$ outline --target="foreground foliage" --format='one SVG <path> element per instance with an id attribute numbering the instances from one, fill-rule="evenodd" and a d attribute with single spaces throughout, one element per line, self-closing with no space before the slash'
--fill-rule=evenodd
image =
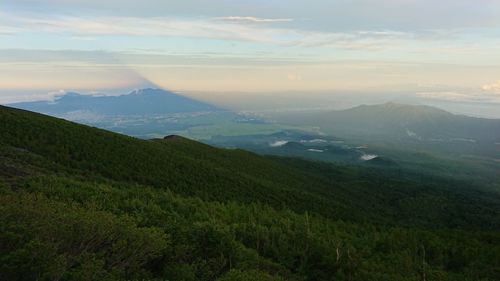
<path id="1" fill-rule="evenodd" d="M 500 273 L 499 195 L 436 179 L 429 183 L 404 174 L 394 175 L 382 171 L 353 167 L 339 167 L 296 160 L 262 158 L 246 152 L 219 150 L 184 139 L 142 141 L 22 111 L 0 108 L 0 277 L 7 280 L 281 280 L 496 280 Z"/>

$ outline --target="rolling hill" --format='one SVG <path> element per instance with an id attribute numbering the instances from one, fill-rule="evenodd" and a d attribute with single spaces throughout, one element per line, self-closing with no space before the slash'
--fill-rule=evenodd
<path id="1" fill-rule="evenodd" d="M 437 178 L 427 178 L 400 170 L 335 165 L 287 158 L 265 157 L 241 150 L 219 149 L 178 136 L 146 140 L 138 139 L 23 110 L 0 107 L 0 275 L 9 280 L 122 280 L 127 279 L 182 280 L 418 280 L 422 274 L 443 280 L 495 280 L 499 264 L 500 194 L 482 190 L 466 182 Z"/>
<path id="2" fill-rule="evenodd" d="M 431 173 L 438 171 L 445 167 L 456 167 L 455 171 L 447 174 L 453 178 L 465 173 L 469 176 L 477 175 L 491 181 L 498 181 L 498 173 L 500 157 L 500 120 L 479 118 L 453 114 L 434 107 L 419 105 L 408 105 L 392 103 L 386 103 L 377 105 L 363 105 L 340 111 L 316 112 L 297 113 L 278 116 L 277 120 L 283 123 L 304 126 L 315 126 L 324 134 L 341 138 L 354 146 L 367 146 L 373 154 L 385 156 L 407 167 L 413 166 L 417 170 L 422 171 L 426 169 Z M 439 168 L 435 166 L 436 162 L 442 162 Z"/>
<path id="3" fill-rule="evenodd" d="M 391 103 L 376 105 L 363 105 L 346 110 L 316 113 L 312 113 L 304 116 L 297 116 L 295 121 L 318 126 L 326 133 L 337 135 L 356 136 L 368 136 L 401 139 L 415 139 L 431 141 L 437 141 L 478 142 L 490 144 L 500 141 L 500 120 L 469 117 L 462 115 L 456 115 L 434 107 L 428 106 L 407 105 Z"/>

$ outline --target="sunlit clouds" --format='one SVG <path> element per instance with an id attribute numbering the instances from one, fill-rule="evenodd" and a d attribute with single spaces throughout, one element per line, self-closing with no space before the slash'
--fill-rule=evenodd
<path id="1" fill-rule="evenodd" d="M 482 88 L 484 91 L 488 91 L 493 92 L 500 94 L 500 80 L 496 82 L 491 84 L 486 84 L 482 86 Z"/>
<path id="2" fill-rule="evenodd" d="M 0 5 L 0 102 L 12 101 L 12 91 L 31 97 L 62 89 L 90 92 L 109 92 L 119 89 L 131 89 L 151 85 L 184 92 L 252 92 L 256 94 L 298 90 L 308 99 L 314 91 L 404 92 L 421 98 L 454 102 L 496 102 L 500 87 L 498 70 L 500 66 L 500 2 L 483 0 L 407 1 L 383 0 L 321 1 L 280 0 L 268 1 L 161 1 L 157 0 L 131 1 L 116 1 L 9 0 Z"/>

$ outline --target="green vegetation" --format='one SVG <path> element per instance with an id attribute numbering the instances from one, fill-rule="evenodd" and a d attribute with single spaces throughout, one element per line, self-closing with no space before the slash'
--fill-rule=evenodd
<path id="1" fill-rule="evenodd" d="M 383 156 L 391 159 L 407 170 L 412 170 L 416 172 L 469 181 L 473 181 L 484 188 L 500 192 L 500 123 L 500 119 L 485 119 L 453 114 L 434 107 L 419 105 L 409 105 L 390 103 L 375 105 L 363 105 L 340 111 L 326 111 L 278 114 L 273 118 L 284 124 L 299 126 L 317 126 L 322 133 L 342 139 L 352 147 L 367 146 L 369 153 Z M 338 161 L 339 157 L 322 155 L 324 161 Z"/>
<path id="2" fill-rule="evenodd" d="M 500 273 L 500 195 L 447 179 L 427 178 L 400 170 L 335 165 L 292 159 L 261 157 L 245 151 L 218 149 L 179 137 L 144 141 L 29 112 L 0 107 L 0 277 L 6 280 L 242 280 L 475 280 L 497 280 Z"/>

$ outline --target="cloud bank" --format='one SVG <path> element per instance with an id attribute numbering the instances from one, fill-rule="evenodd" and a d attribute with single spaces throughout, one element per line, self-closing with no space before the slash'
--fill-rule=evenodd
<path id="1" fill-rule="evenodd" d="M 446 91 L 437 91 L 419 92 L 415 95 L 422 98 L 438 100 L 444 101 L 459 102 L 484 103 L 491 103 L 500 104 L 500 81 L 490 84 L 486 84 L 481 87 L 481 89 L 475 90 Z"/>

